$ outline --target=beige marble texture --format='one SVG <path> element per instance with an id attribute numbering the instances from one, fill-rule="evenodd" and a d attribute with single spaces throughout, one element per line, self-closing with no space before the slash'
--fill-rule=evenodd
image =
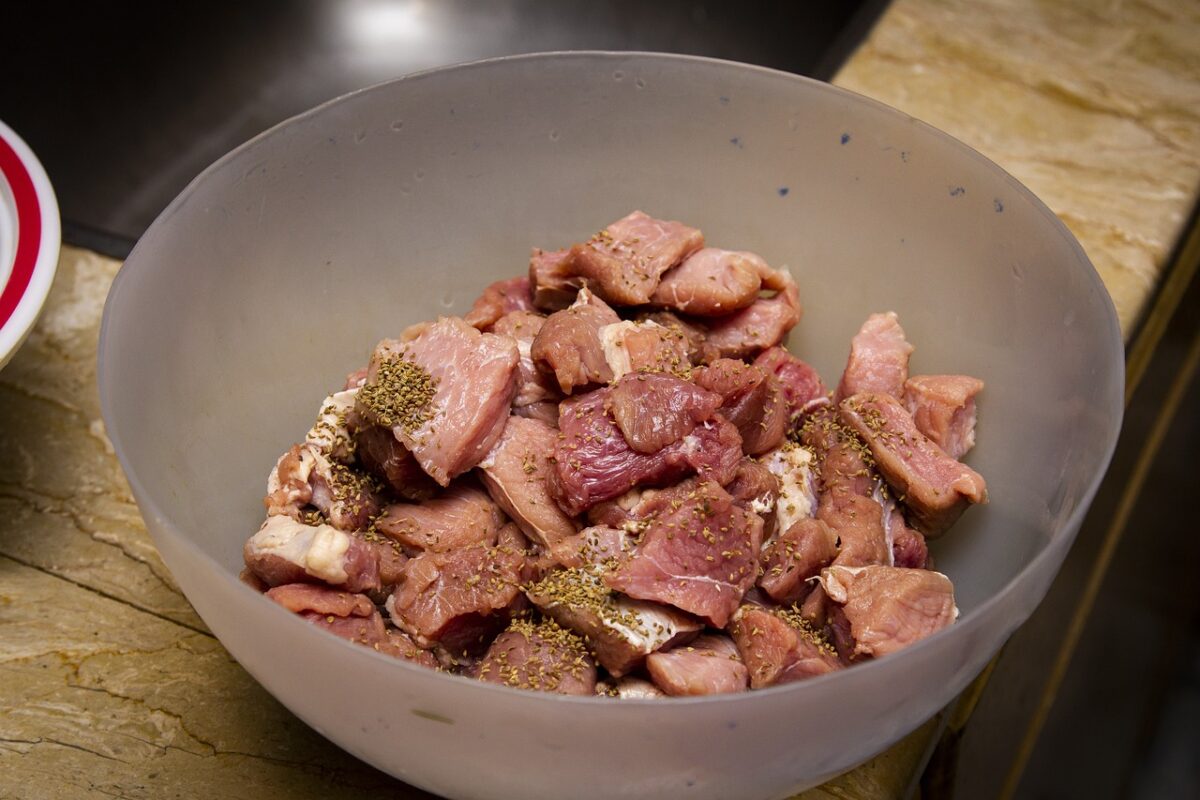
<path id="1" fill-rule="evenodd" d="M 415 798 L 428 797 L 354 760 L 314 733 L 273 700 L 233 661 L 182 597 L 150 542 L 102 428 L 95 383 L 97 337 L 103 301 L 120 263 L 66 246 L 46 312 L 25 346 L 0 374 L 0 800 L 34 798 Z M 1200 4 L 1193 0 L 1098 1 L 1030 0 L 897 0 L 835 82 L 893 105 L 967 141 L 1027 184 L 1076 232 L 1113 295 L 1127 336 L 1155 285 L 1200 185 Z M 941 725 L 934 719 L 878 758 L 802 796 L 805 800 L 901 797 L 912 784 Z"/>
<path id="2" fill-rule="evenodd" d="M 1200 4 L 1194 0 L 895 0 L 862 46 L 834 80 L 835 84 L 887 103 L 957 137 L 998 163 L 1039 196 L 1076 235 L 1112 294 L 1123 329 L 1128 337 L 1194 204 L 1200 179 Z"/>

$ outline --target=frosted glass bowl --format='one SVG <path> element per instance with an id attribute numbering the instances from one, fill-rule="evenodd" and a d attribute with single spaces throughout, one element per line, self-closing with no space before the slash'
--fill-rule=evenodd
<path id="1" fill-rule="evenodd" d="M 243 666 L 300 718 L 352 754 L 412 784 L 452 798 L 775 798 L 820 782 L 878 753 L 934 714 L 970 681 L 1039 603 L 1063 560 L 1112 452 L 1122 416 L 1123 347 L 1110 297 L 1079 246 L 1051 212 L 1013 178 L 968 147 L 918 121 L 846 91 L 784 73 L 700 58 L 645 54 L 561 53 L 501 59 L 418 74 L 337 99 L 275 127 L 226 156 L 200 175 L 150 227 L 120 271 L 107 302 L 100 348 L 100 390 L 107 429 L 161 555 L 200 615 Z M 290 614 L 237 581 L 242 543 L 261 523 L 265 476 L 278 455 L 307 430 L 324 395 L 366 359 L 374 342 L 420 320 L 464 311 L 487 282 L 524 271 L 531 246 L 565 246 L 635 208 L 700 227 L 714 245 L 753 250 L 797 276 L 806 312 L 790 346 L 835 382 L 854 332 L 870 311 L 894 309 L 915 346 L 914 371 L 974 373 L 987 382 L 972 465 L 988 478 L 992 504 L 972 510 L 934 550 L 938 565 L 956 584 L 962 615 L 956 625 L 896 655 L 833 675 L 734 696 L 629 703 L 524 692 L 421 669 L 346 643 Z"/>

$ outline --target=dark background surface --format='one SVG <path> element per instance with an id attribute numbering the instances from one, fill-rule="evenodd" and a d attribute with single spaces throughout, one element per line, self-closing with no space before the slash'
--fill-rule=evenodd
<path id="1" fill-rule="evenodd" d="M 0 116 L 36 151 L 58 193 L 66 240 L 121 257 L 167 204 L 201 170 L 234 147 L 276 123 L 341 94 L 417 70 L 488 57 L 561 49 L 604 49 L 667 51 L 739 60 L 828 80 L 887 4 L 881 0 L 822 2 L 661 2 L 569 0 L 424 1 L 345 0 L 341 2 L 293 1 L 213 5 L 208 3 L 28 3 L 6 10 L 5 19 L 19 18 L 8 30 L 34 33 L 6 37 L 0 52 L 2 74 L 23 76 L 0 93 Z"/>

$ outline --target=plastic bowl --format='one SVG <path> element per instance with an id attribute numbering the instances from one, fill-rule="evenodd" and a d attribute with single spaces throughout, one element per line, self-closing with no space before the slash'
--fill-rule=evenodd
<path id="1" fill-rule="evenodd" d="M 1079 246 L 1051 212 L 1013 178 L 965 145 L 905 115 L 845 91 L 787 74 L 707 59 L 647 54 L 565 53 L 501 59 L 418 74 L 340 98 L 271 129 L 212 165 L 177 198 L 142 238 L 119 274 L 107 302 L 100 348 L 100 390 L 107 429 L 162 556 L 199 614 L 242 665 L 300 718 L 352 754 L 409 783 L 454 798 L 781 797 L 830 777 L 886 748 L 953 699 L 1037 606 L 1065 556 L 1110 457 L 1122 418 L 1123 346 L 1110 297 Z M 974 509 L 934 548 L 939 567 L 953 578 L 962 615 L 956 625 L 896 655 L 822 678 L 739 695 L 643 702 L 561 697 L 508 689 L 402 664 L 321 631 L 238 583 L 241 545 L 261 522 L 265 478 L 277 455 L 306 431 L 325 393 L 364 363 L 374 342 L 420 320 L 464 311 L 487 282 L 524 271 L 531 246 L 562 247 L 634 208 L 699 226 L 715 245 L 753 250 L 796 275 L 807 311 L 790 345 L 835 381 L 856 328 L 871 310 L 895 309 L 915 345 L 914 371 L 971 373 L 985 379 L 977 446 L 968 460 L 988 478 L 992 504 Z"/>

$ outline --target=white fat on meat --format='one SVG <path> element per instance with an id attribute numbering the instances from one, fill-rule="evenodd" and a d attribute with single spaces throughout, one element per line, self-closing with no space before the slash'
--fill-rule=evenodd
<path id="1" fill-rule="evenodd" d="M 278 515 L 269 517 L 260 529 L 248 542 L 247 549 L 250 554 L 276 556 L 303 569 L 308 575 L 334 585 L 345 583 L 349 577 L 344 568 L 346 554 L 350 547 L 352 537 L 328 525 L 306 525 L 287 516 Z"/>
<path id="2" fill-rule="evenodd" d="M 322 405 L 316 422 L 306 435 L 305 442 L 321 453 L 338 462 L 347 463 L 353 458 L 354 447 L 346 422 L 346 415 L 353 409 L 359 389 L 356 387 L 335 393 L 327 397 Z"/>
<path id="3" fill-rule="evenodd" d="M 309 484 L 312 473 L 318 466 L 316 451 L 309 447 L 300 447 L 299 451 L 299 462 L 289 474 L 288 489 L 285 496 L 278 498 L 276 505 L 282 508 L 289 506 L 298 507 L 307 503 L 309 498 L 304 495 L 305 489 Z M 290 451 L 280 456 L 268 477 L 267 486 L 267 496 L 275 496 L 283 486 L 279 473 L 284 461 L 289 456 Z M 273 510 L 269 513 L 283 513 L 283 510 L 277 512 Z"/>
<path id="4" fill-rule="evenodd" d="M 669 334 L 668 329 L 651 320 L 641 321 L 631 321 L 627 320 L 606 325 L 599 329 L 598 334 L 605 359 L 613 373 L 612 383 L 634 370 L 625 337 L 631 333 L 648 328 L 661 329 L 665 339 Z"/>
<path id="5" fill-rule="evenodd" d="M 881 518 L 886 544 L 888 566 L 895 566 L 894 546 L 895 532 L 895 526 L 893 522 L 893 513 L 895 509 L 895 504 L 887 494 L 882 481 L 876 480 L 871 497 L 880 505 L 882 514 Z"/>
<path id="6" fill-rule="evenodd" d="M 655 699 L 667 697 L 664 693 L 650 681 L 634 676 L 626 676 L 611 682 L 597 683 L 597 693 L 623 700 L 636 699 Z"/>
<path id="7" fill-rule="evenodd" d="M 763 456 L 761 462 L 779 480 L 780 488 L 774 508 L 776 515 L 775 532 L 780 533 L 785 532 L 796 522 L 815 515 L 815 460 L 811 450 L 790 441 Z M 768 504 L 761 500 L 755 500 L 751 509 L 760 514 L 768 512 L 769 508 L 759 509 Z M 770 542 L 764 542 L 765 547 Z"/>

